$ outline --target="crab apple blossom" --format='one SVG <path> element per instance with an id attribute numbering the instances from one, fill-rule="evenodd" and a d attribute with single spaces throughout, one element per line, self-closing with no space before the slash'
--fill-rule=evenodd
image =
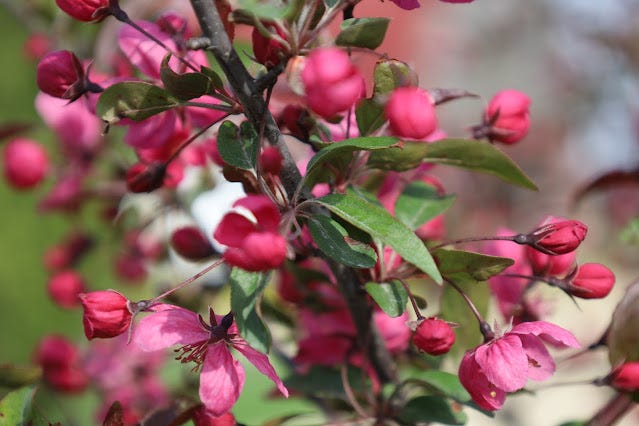
<path id="1" fill-rule="evenodd" d="M 193 419 L 194 426 L 235 426 L 236 422 L 235 418 L 232 413 L 228 412 L 220 416 L 216 416 L 211 413 L 207 410 L 205 406 L 200 406 L 202 407 L 197 408 L 193 414 L 192 421 Z"/>
<path id="2" fill-rule="evenodd" d="M 79 59 L 71 52 L 67 50 L 59 50 L 47 53 L 38 63 L 36 71 L 36 81 L 39 88 L 42 92 L 54 97 L 73 100 L 82 95 L 82 86 L 84 82 L 84 69 Z"/>
<path id="3" fill-rule="evenodd" d="M 484 113 L 484 124 L 487 135 L 491 141 L 498 141 L 507 144 L 513 144 L 521 140 L 527 133 L 530 126 L 530 119 L 529 114 L 530 100 L 527 95 L 517 90 L 507 89 L 499 92 L 492 97 Z"/>
<path id="4" fill-rule="evenodd" d="M 177 306 L 167 305 L 156 305 L 151 309 L 155 311 L 141 320 L 135 329 L 132 340 L 134 344 L 144 351 L 154 351 L 180 345 L 178 358 L 182 363 L 195 362 L 201 369 L 199 395 L 207 410 L 214 416 L 221 416 L 229 411 L 238 399 L 243 387 L 245 378 L 244 368 L 231 354 L 229 348 L 233 348 L 244 355 L 258 370 L 274 382 L 283 396 L 288 397 L 288 391 L 269 362 L 268 357 L 249 346 L 239 335 L 231 314 L 222 317 L 215 315 L 210 308 L 208 325 L 200 315 Z"/>
<path id="5" fill-rule="evenodd" d="M 304 86 L 307 104 L 312 111 L 325 118 L 330 118 L 341 112 L 348 110 L 365 94 L 365 83 L 363 77 L 356 67 L 351 63 L 347 54 L 338 48 L 328 47 L 313 50 L 306 59 L 301 75 Z"/>
<path id="6" fill-rule="evenodd" d="M 216 253 L 216 251 L 211 243 L 200 229 L 194 226 L 186 226 L 175 230 L 171 236 L 171 245 L 176 252 L 183 257 L 190 260 L 202 260 L 210 257 Z"/>
<path id="7" fill-rule="evenodd" d="M 260 271 L 272 269 L 281 265 L 286 258 L 287 250 L 286 240 L 279 234 L 278 229 L 281 215 L 277 207 L 268 197 L 261 195 L 250 195 L 235 202 L 232 207 L 246 209 L 254 218 L 235 212 L 227 213 L 222 219 L 215 230 L 214 237 L 218 242 L 227 246 L 223 256 L 228 264 L 250 271 Z"/>
<path id="8" fill-rule="evenodd" d="M 526 246 L 526 253 L 534 274 L 544 276 L 561 276 L 566 274 L 572 270 L 575 264 L 576 254 L 574 250 L 564 254 L 556 255 L 545 254 L 531 246 Z M 553 224 L 557 224 L 558 229 L 568 229 L 574 226 L 576 230 L 574 234 L 579 235 L 587 228 L 581 223 L 575 224 L 568 220 L 551 216 L 549 216 L 543 221 L 541 226 Z M 551 234 L 538 243 L 542 246 L 552 251 L 556 251 L 558 241 L 561 245 L 562 237 L 553 233 L 551 238 Z"/>
<path id="9" fill-rule="evenodd" d="M 56 0 L 56 3 L 60 9 L 75 19 L 84 22 L 90 22 L 99 21 L 111 14 L 110 7 L 111 0 Z"/>
<path id="10" fill-rule="evenodd" d="M 262 169 L 262 172 L 271 174 L 275 176 L 279 175 L 282 167 L 282 163 L 283 159 L 282 155 L 278 148 L 273 146 L 268 146 L 263 149 L 259 156 L 259 162 Z"/>
<path id="11" fill-rule="evenodd" d="M 521 323 L 513 327 L 510 331 L 483 344 L 465 354 L 459 368 L 459 380 L 474 400 L 481 408 L 492 411 L 500 409 L 504 402 L 507 393 L 514 392 L 524 387 L 528 379 L 539 381 L 549 378 L 555 372 L 555 364 L 544 343 L 560 348 L 572 347 L 576 348 L 581 347 L 574 336 L 568 331 L 556 325 L 543 321 Z"/>
<path id="12" fill-rule="evenodd" d="M 132 312 L 129 300 L 118 292 L 111 290 L 105 291 L 97 291 L 86 293 L 82 293 L 78 296 L 80 300 L 84 311 L 83 316 L 83 322 L 85 335 L 89 341 L 95 338 L 109 338 L 117 336 L 125 332 L 131 326 Z"/>
<path id="13" fill-rule="evenodd" d="M 615 280 L 615 275 L 610 269 L 603 265 L 598 263 L 587 263 L 578 266 L 576 273 L 570 280 L 567 291 L 573 296 L 586 299 L 593 299 L 602 298 L 608 295 L 614 286 Z"/>
<path id="14" fill-rule="evenodd" d="M 418 349 L 431 355 L 440 355 L 448 352 L 455 341 L 455 334 L 451 326 L 445 321 L 435 318 L 428 318 L 419 322 L 412 338 L 413 343 Z"/>
<path id="15" fill-rule="evenodd" d="M 577 220 L 558 220 L 549 216 L 545 223 L 527 235 L 518 235 L 517 238 L 522 237 L 521 241 L 517 239 L 515 241 L 521 244 L 525 244 L 545 254 L 552 255 L 560 255 L 572 252 L 577 249 L 586 236 L 588 229 L 586 225 Z"/>
<path id="16" fill-rule="evenodd" d="M 437 129 L 438 124 L 433 103 L 427 92 L 417 87 L 400 87 L 393 91 L 385 107 L 385 113 L 392 133 L 398 137 L 420 140 L 426 138 Z"/>
<path id="17" fill-rule="evenodd" d="M 260 31 L 256 25 L 253 29 L 252 36 L 253 52 L 257 61 L 269 69 L 274 67 L 280 63 L 284 52 L 284 47 L 279 41 L 272 37 L 264 36 Z M 266 30 L 274 34 L 277 34 L 281 39 L 286 39 L 286 35 L 279 25 L 272 23 L 265 23 L 263 26 Z"/>
<path id="18" fill-rule="evenodd" d="M 5 145 L 3 152 L 3 173 L 6 180 L 13 188 L 23 190 L 32 188 L 38 185 L 46 176 L 49 169 L 49 158 L 43 146 L 36 142 L 25 138 L 18 138 L 12 140 Z"/>
<path id="19" fill-rule="evenodd" d="M 80 305 L 79 294 L 86 291 L 86 286 L 82 277 L 76 272 L 72 270 L 64 270 L 57 273 L 50 278 L 47 284 L 47 289 L 50 296 L 59 306 L 69 309 Z"/>

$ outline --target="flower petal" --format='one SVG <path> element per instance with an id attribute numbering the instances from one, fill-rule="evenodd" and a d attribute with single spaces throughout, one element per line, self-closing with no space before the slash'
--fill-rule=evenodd
<path id="1" fill-rule="evenodd" d="M 277 233 L 281 215 L 276 205 L 267 197 L 263 195 L 249 195 L 240 199 L 234 203 L 234 207 L 243 207 L 249 210 L 254 215 L 261 230 L 274 232 Z"/>
<path id="2" fill-rule="evenodd" d="M 519 336 L 507 334 L 500 338 L 495 340 L 487 344 L 479 346 L 476 350 L 475 359 L 489 381 L 499 388 L 507 392 L 512 392 L 520 389 L 524 387 L 527 381 L 528 359 L 523 349 Z"/>
<path id="3" fill-rule="evenodd" d="M 531 334 L 539 337 L 545 342 L 557 347 L 571 347 L 578 348 L 581 346 L 572 333 L 565 329 L 549 322 L 541 321 L 535 321 L 531 322 L 525 322 L 517 325 L 509 332 L 521 335 Z"/>
<path id="4" fill-rule="evenodd" d="M 240 247 L 246 237 L 257 230 L 256 225 L 246 217 L 238 213 L 230 212 L 224 216 L 218 225 L 214 233 L 214 238 L 220 243 L 232 247 Z"/>
<path id="5" fill-rule="evenodd" d="M 472 397 L 473 401 L 477 403 L 481 408 L 492 411 L 500 409 L 505 401 L 506 393 L 487 380 L 475 358 L 475 351 L 466 353 L 461 361 L 458 374 L 460 381 Z"/>
<path id="6" fill-rule="evenodd" d="M 555 372 L 555 363 L 540 338 L 532 335 L 521 335 L 520 337 L 523 348 L 528 358 L 528 378 L 538 381 L 542 381 L 547 379 Z"/>
<path id="7" fill-rule="evenodd" d="M 154 351 L 167 348 L 179 344 L 189 344 L 208 339 L 209 333 L 201 325 L 197 314 L 188 310 L 172 305 L 161 304 L 153 307 L 154 312 L 148 315 L 141 320 L 134 329 L 132 339 L 133 343 L 144 351 Z"/>
<path id="8" fill-rule="evenodd" d="M 207 354 L 203 364 L 200 380 L 199 396 L 201 400 L 212 414 L 216 416 L 220 416 L 229 411 L 233 406 L 239 397 L 245 381 L 245 373 L 241 364 L 233 358 L 230 352 L 224 343 L 209 345 Z"/>
<path id="9" fill-rule="evenodd" d="M 288 398 L 288 391 L 270 363 L 268 357 L 262 353 L 249 346 L 247 342 L 238 337 L 231 340 L 231 342 L 234 348 L 244 355 L 257 369 L 259 371 L 275 383 L 281 393 Z"/>

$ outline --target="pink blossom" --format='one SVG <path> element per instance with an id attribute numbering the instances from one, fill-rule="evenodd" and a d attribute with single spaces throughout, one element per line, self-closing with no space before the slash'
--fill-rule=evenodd
<path id="1" fill-rule="evenodd" d="M 615 280 L 615 275 L 610 269 L 603 265 L 598 263 L 587 263 L 579 266 L 574 277 L 570 281 L 568 290 L 571 295 L 586 299 L 591 299 L 602 298 L 608 295 L 614 286 Z"/>
<path id="2" fill-rule="evenodd" d="M 405 10 L 412 10 L 420 7 L 418 0 L 390 0 L 394 3 L 399 7 Z"/>
<path id="3" fill-rule="evenodd" d="M 571 347 L 577 348 L 581 346 L 570 332 L 556 325 L 542 321 L 520 323 L 515 326 L 510 331 L 483 344 L 464 355 L 459 368 L 459 379 L 476 403 L 482 408 L 489 410 L 499 410 L 505 401 L 506 393 L 513 392 L 523 388 L 529 378 L 538 381 L 543 381 L 550 377 L 555 371 L 555 364 L 544 343 L 560 348 Z"/>
<path id="4" fill-rule="evenodd" d="M 427 92 L 417 87 L 400 87 L 393 91 L 385 107 L 385 114 L 388 119 L 390 128 L 393 134 L 403 138 L 419 140 L 426 138 L 437 129 L 438 124 L 433 103 Z"/>
<path id="5" fill-rule="evenodd" d="M 523 138 L 527 133 L 530 126 L 530 115 L 529 117 L 530 98 L 524 93 L 516 90 L 508 89 L 499 92 L 493 96 L 486 109 L 484 115 L 484 120 L 490 128 L 489 134 L 489 138 L 494 141 L 498 141 L 507 144 L 514 144 Z"/>
<path id="6" fill-rule="evenodd" d="M 214 236 L 219 243 L 229 246 L 223 254 L 226 263 L 251 271 L 258 271 L 272 269 L 281 265 L 286 258 L 287 249 L 286 240 L 279 234 L 278 229 L 281 215 L 276 205 L 268 197 L 261 195 L 250 195 L 235 202 L 232 206 L 246 209 L 252 214 L 253 218 L 236 212 L 232 212 L 225 215 L 215 231 Z"/>
<path id="7" fill-rule="evenodd" d="M 56 3 L 60 9 L 75 19 L 84 22 L 93 22 L 102 20 L 111 13 L 109 6 L 109 0 L 56 0 Z"/>
<path id="8" fill-rule="evenodd" d="M 32 188 L 38 185 L 46 176 L 49 169 L 49 159 L 46 151 L 42 145 L 32 140 L 24 138 L 16 138 L 7 143 L 3 150 L 2 157 L 3 174 L 9 184 L 13 187 L 17 189 L 23 190 Z"/>
<path id="9" fill-rule="evenodd" d="M 185 309 L 170 305 L 158 305 L 153 308 L 156 312 L 142 319 L 134 331 L 133 342 L 144 351 L 155 351 L 180 344 L 178 359 L 183 363 L 194 362 L 201 368 L 199 394 L 208 411 L 215 416 L 220 416 L 229 411 L 238 399 L 244 384 L 245 373 L 241 364 L 232 357 L 229 347 L 232 347 L 241 353 L 263 374 L 273 381 L 284 396 L 288 398 L 288 391 L 277 375 L 267 356 L 250 347 L 239 335 L 231 314 L 222 317 L 215 315 L 210 308 L 208 325 L 201 316 Z"/>

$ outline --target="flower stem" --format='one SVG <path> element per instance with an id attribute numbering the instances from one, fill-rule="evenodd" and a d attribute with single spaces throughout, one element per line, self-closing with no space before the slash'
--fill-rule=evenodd
<path id="1" fill-rule="evenodd" d="M 484 319 L 466 293 L 457 285 L 453 282 L 445 278 L 446 283 L 450 285 L 460 294 L 467 304 L 473 313 L 477 320 L 479 324 L 480 331 L 484 337 L 484 341 L 487 342 L 494 339 L 495 335 L 490 326 Z"/>
<path id="2" fill-rule="evenodd" d="M 170 289 L 150 300 L 149 305 L 156 303 L 160 300 L 170 295 L 193 282 L 217 267 L 224 262 L 224 258 L 220 258 L 199 272 L 180 283 L 176 286 Z"/>
<path id="3" fill-rule="evenodd" d="M 492 236 L 488 237 L 473 237 L 456 240 L 444 242 L 434 246 L 430 247 L 429 250 L 432 251 L 444 247 L 452 245 L 467 243 L 473 242 L 488 241 L 499 241 L 499 240 L 516 242 L 515 241 L 516 236 Z"/>
<path id="4" fill-rule="evenodd" d="M 400 279 L 396 279 L 402 284 L 405 289 L 407 293 L 412 306 L 417 318 L 417 320 L 421 320 L 425 318 L 421 313 L 417 304 L 412 294 L 408 285 L 405 281 L 406 280 Z"/>

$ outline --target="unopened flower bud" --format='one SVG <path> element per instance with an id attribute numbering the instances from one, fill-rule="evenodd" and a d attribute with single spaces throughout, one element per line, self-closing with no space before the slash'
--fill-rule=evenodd
<path id="1" fill-rule="evenodd" d="M 40 343 L 34 353 L 35 363 L 42 367 L 44 380 L 53 388 L 63 392 L 79 392 L 85 389 L 88 383 L 88 377 L 85 371 L 81 368 L 79 352 L 75 346 L 65 338 L 60 336 L 47 336 Z"/>
<path id="2" fill-rule="evenodd" d="M 536 229 L 528 235 L 519 235 L 515 241 L 521 244 L 525 244 L 538 250 L 545 254 L 552 255 L 560 255 L 569 253 L 575 250 L 585 238 L 588 230 L 587 226 L 581 222 L 576 220 L 564 220 L 544 225 Z"/>
<path id="3" fill-rule="evenodd" d="M 42 92 L 54 97 L 66 99 L 76 99 L 83 93 L 70 93 L 73 92 L 81 92 L 84 78 L 84 69 L 78 58 L 71 52 L 67 50 L 58 50 L 46 54 L 37 65 L 36 76 L 37 85 Z"/>
<path id="4" fill-rule="evenodd" d="M 529 115 L 530 99 L 525 93 L 510 89 L 498 92 L 490 101 L 484 115 L 484 127 L 490 140 L 510 144 L 516 143 L 526 135 L 530 126 L 530 119 Z"/>
<path id="5" fill-rule="evenodd" d="M 633 392 L 639 390 L 639 361 L 634 361 L 630 362 L 627 362 L 615 369 L 611 375 L 610 385 L 615 388 L 622 391 Z"/>
<path id="6" fill-rule="evenodd" d="M 259 156 L 259 160 L 263 173 L 266 173 L 278 176 L 280 172 L 282 167 L 283 157 L 280 151 L 277 147 L 273 146 L 266 146 L 262 151 Z"/>
<path id="7" fill-rule="evenodd" d="M 130 167 L 126 174 L 126 178 L 127 188 L 134 193 L 146 193 L 151 192 L 163 186 L 164 180 L 166 173 L 166 167 L 164 163 L 155 163 L 149 164 L 137 163 Z"/>
<path id="8" fill-rule="evenodd" d="M 49 160 L 45 149 L 38 143 L 28 139 L 23 138 L 19 138 L 8 142 L 3 151 L 3 170 L 4 176 L 7 181 L 12 187 L 20 190 L 33 188 L 41 182 L 45 177 L 49 169 Z"/>
<path id="9" fill-rule="evenodd" d="M 284 55 L 284 46 L 277 40 L 271 37 L 266 37 L 260 33 L 258 27 L 253 27 L 252 38 L 253 52 L 257 61 L 269 69 L 274 67 L 280 63 L 283 55 Z M 277 25 L 273 23 L 265 23 L 264 27 L 271 32 L 278 35 L 281 39 L 286 39 L 286 35 L 282 29 Z"/>
<path id="10" fill-rule="evenodd" d="M 435 318 L 427 318 L 419 323 L 412 338 L 414 345 L 422 351 L 432 355 L 440 355 L 448 352 L 455 341 L 455 334 L 451 326 L 445 321 Z"/>
<path id="11" fill-rule="evenodd" d="M 603 265 L 596 263 L 587 263 L 579 266 L 574 277 L 570 281 L 568 290 L 570 294 L 576 297 L 587 299 L 603 298 L 609 294 L 615 282 L 615 276 L 612 271 Z"/>
<path id="12" fill-rule="evenodd" d="M 278 118 L 278 124 L 286 128 L 290 131 L 291 135 L 303 141 L 307 141 L 310 136 L 310 131 L 313 127 L 313 123 L 306 108 L 296 105 L 289 104 L 283 109 Z"/>
<path id="13" fill-rule="evenodd" d="M 174 231 L 171 237 L 171 245 L 176 252 L 183 257 L 190 260 L 200 260 L 208 258 L 217 253 L 211 243 L 200 229 L 194 226 L 185 226 Z"/>
<path id="14" fill-rule="evenodd" d="M 87 22 L 96 22 L 101 20 L 108 16 L 111 12 L 109 6 L 110 0 L 55 0 L 58 7 L 73 18 L 80 21 Z"/>
<path id="15" fill-rule="evenodd" d="M 436 130 L 438 125 L 434 106 L 428 94 L 423 90 L 417 87 L 400 87 L 393 91 L 385 107 L 385 114 L 388 119 L 390 128 L 393 134 L 400 137 L 419 140 L 425 138 Z"/>
<path id="16" fill-rule="evenodd" d="M 78 273 L 72 270 L 66 270 L 57 273 L 48 281 L 47 288 L 50 296 L 56 304 L 64 308 L 73 308 L 79 305 L 80 301 L 78 295 L 87 290 L 83 279 Z"/>
<path id="17" fill-rule="evenodd" d="M 236 421 L 232 413 L 228 412 L 220 416 L 215 416 L 212 412 L 208 411 L 204 405 L 203 405 L 194 411 L 192 420 L 195 426 L 236 426 Z"/>
<path id="18" fill-rule="evenodd" d="M 88 340 L 95 338 L 108 338 L 118 336 L 127 330 L 131 323 L 132 314 L 129 308 L 129 300 L 116 291 L 110 290 L 105 291 L 98 291 L 80 294 L 79 298 L 82 304 L 84 311 L 83 318 L 84 332 Z"/>
<path id="19" fill-rule="evenodd" d="M 312 111 L 325 118 L 330 118 L 341 112 L 348 110 L 365 94 L 365 82 L 359 70 L 353 65 L 345 52 L 337 48 L 330 47 L 316 49 L 311 52 L 306 59 L 302 73 L 302 79 L 304 84 L 307 104 Z"/>

